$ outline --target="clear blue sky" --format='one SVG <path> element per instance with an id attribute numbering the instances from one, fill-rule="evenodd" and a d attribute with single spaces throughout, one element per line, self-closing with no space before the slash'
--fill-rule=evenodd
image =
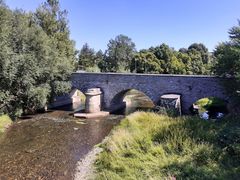
<path id="1" fill-rule="evenodd" d="M 228 32 L 229 28 L 237 24 L 237 19 L 240 19 L 240 0 L 60 0 L 61 8 L 68 10 L 68 15 L 71 37 L 76 43 L 77 49 L 81 48 L 84 43 L 87 43 L 96 50 L 100 49 L 105 50 L 109 40 L 117 35 L 122 34 L 129 36 L 135 42 L 137 49 L 147 48 L 165 43 L 176 49 L 183 47 L 187 47 L 194 42 L 203 43 L 212 51 L 216 45 L 220 42 L 228 40 Z M 10 8 L 20 8 L 27 11 L 35 9 L 44 0 L 5 0 Z"/>

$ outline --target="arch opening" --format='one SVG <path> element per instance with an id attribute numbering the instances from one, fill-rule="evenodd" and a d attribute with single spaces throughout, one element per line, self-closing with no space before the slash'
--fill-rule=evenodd
<path id="1" fill-rule="evenodd" d="M 58 96 L 54 98 L 54 102 L 50 105 L 50 109 L 58 110 L 71 111 L 79 111 L 84 109 L 85 107 L 85 101 L 86 97 L 84 93 L 80 90 L 75 88 L 73 89 L 72 89 L 70 93 L 67 93 L 60 96 Z"/>
<path id="2" fill-rule="evenodd" d="M 152 100 L 144 93 L 138 90 L 134 89 L 126 89 L 128 90 L 124 90 L 115 95 L 110 104 L 110 112 L 113 114 L 129 114 L 138 110 L 148 110 L 154 108 L 155 105 L 154 104 Z"/>
<path id="3" fill-rule="evenodd" d="M 228 113 L 227 104 L 228 103 L 224 100 L 220 98 L 216 97 L 206 97 L 199 99 L 195 102 L 194 102 L 190 108 L 191 113 L 196 115 L 196 114 L 200 116 L 202 118 L 207 120 L 208 119 L 217 119 L 221 118 Z"/>
<path id="4" fill-rule="evenodd" d="M 159 100 L 155 109 L 155 111 L 156 111 L 161 114 L 168 114 L 174 116 L 182 115 L 181 99 L 181 95 L 180 94 L 172 93 L 168 93 L 160 96 L 160 100 Z"/>
<path id="5" fill-rule="evenodd" d="M 85 109 L 85 103 L 86 97 L 84 93 L 78 89 L 73 89 L 70 94 L 70 98 L 72 99 L 72 109 L 75 111 L 79 111 Z"/>

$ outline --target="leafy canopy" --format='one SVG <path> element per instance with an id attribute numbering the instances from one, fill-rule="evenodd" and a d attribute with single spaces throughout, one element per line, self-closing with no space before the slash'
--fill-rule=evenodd
<path id="1" fill-rule="evenodd" d="M 5 4 L 0 3 L 0 73 L 0 82 L 1 86 L 0 99 L 0 111 L 6 112 L 13 116 L 18 116 L 24 113 L 34 112 L 38 109 L 43 108 L 47 102 L 51 101 L 52 97 L 67 91 L 70 87 L 68 80 L 69 77 L 74 68 L 75 54 L 75 50 L 73 41 L 69 39 L 69 32 L 65 15 L 65 11 L 61 11 L 58 1 L 48 0 L 37 9 L 35 13 L 27 13 L 20 10 L 10 10 Z"/>

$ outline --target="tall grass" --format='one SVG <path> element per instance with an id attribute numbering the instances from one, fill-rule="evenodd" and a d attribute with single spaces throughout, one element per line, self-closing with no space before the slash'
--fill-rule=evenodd
<path id="1" fill-rule="evenodd" d="M 240 177 L 240 120 L 236 118 L 225 119 L 220 122 L 210 122 L 202 120 L 196 117 L 187 117 L 171 118 L 166 116 L 162 116 L 152 113 L 140 112 L 136 112 L 123 120 L 119 126 L 115 128 L 107 140 L 102 146 L 104 150 L 99 156 L 95 164 L 97 169 L 96 179 L 170 179 L 174 177 L 178 179 L 236 179 Z"/>

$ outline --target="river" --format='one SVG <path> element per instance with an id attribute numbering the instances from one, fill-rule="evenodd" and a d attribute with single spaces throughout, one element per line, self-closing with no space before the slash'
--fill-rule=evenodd
<path id="1" fill-rule="evenodd" d="M 93 147 L 95 145 L 101 142 L 103 138 L 109 134 L 114 125 L 118 124 L 122 116 L 111 115 L 106 118 L 98 119 L 77 119 L 70 116 L 68 111 L 54 111 L 43 114 L 39 114 L 25 119 L 16 121 L 10 128 L 5 135 L 0 141 L 0 180 L 17 179 L 73 179 L 76 163 L 88 153 Z"/>
<path id="2" fill-rule="evenodd" d="M 105 118 L 87 119 L 82 119 L 74 118 L 72 115 L 74 109 L 79 107 L 73 107 L 69 106 L 45 113 L 31 116 L 26 116 L 22 119 L 17 120 L 7 131 L 5 135 L 0 140 L 0 180 L 19 179 L 52 179 L 65 180 L 73 179 L 77 162 L 83 158 L 93 147 L 101 142 L 109 133 L 114 126 L 117 125 L 124 116 L 122 115 L 111 115 Z M 137 109 L 136 104 L 140 104 L 138 93 L 134 92 L 136 95 L 131 94 L 125 99 L 135 99 L 135 101 L 131 101 L 131 103 L 126 103 L 133 105 L 120 112 L 120 114 L 129 114 Z M 143 105 L 146 106 L 146 99 L 144 96 L 141 100 Z"/>

